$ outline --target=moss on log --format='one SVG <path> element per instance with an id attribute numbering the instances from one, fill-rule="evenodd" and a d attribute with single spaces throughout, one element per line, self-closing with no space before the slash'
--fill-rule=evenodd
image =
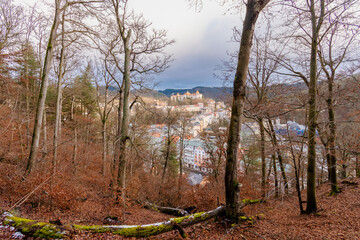
<path id="1" fill-rule="evenodd" d="M 94 225 L 90 226 L 82 225 L 77 225 L 63 226 L 26 219 L 13 216 L 9 213 L 5 213 L 2 215 L 4 224 L 12 226 L 27 236 L 30 236 L 49 239 L 69 238 L 78 230 L 87 231 L 95 233 L 111 233 L 120 235 L 126 237 L 147 237 L 163 233 L 174 230 L 178 230 L 183 228 L 212 218 L 221 215 L 225 212 L 225 207 L 222 206 L 210 211 L 192 214 L 187 216 L 169 219 L 168 221 L 143 225 Z"/>
<path id="2" fill-rule="evenodd" d="M 243 198 L 242 203 L 246 205 L 244 206 L 249 205 L 256 204 L 262 202 L 260 199 L 244 199 Z"/>
<path id="3" fill-rule="evenodd" d="M 38 222 L 34 220 L 27 219 L 16 217 L 7 212 L 2 215 L 4 225 L 14 226 L 15 228 L 26 236 L 30 236 L 38 238 L 55 239 L 64 238 L 65 236 L 70 234 L 66 227 L 44 222 Z"/>

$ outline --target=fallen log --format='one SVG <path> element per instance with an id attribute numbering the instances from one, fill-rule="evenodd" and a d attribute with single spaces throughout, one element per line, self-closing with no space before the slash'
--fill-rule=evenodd
<path id="1" fill-rule="evenodd" d="M 26 236 L 39 238 L 54 239 L 58 239 L 66 237 L 71 235 L 72 231 L 69 227 L 54 224 L 50 223 L 40 222 L 33 220 L 16 217 L 9 213 L 6 212 L 2 214 L 1 219 L 4 225 L 12 226 L 18 231 L 19 231 Z"/>
<path id="2" fill-rule="evenodd" d="M 265 202 L 265 200 L 257 199 L 243 199 L 240 204 L 239 209 L 240 211 L 245 207 L 249 205 L 251 205 Z M 243 221 L 252 220 L 251 218 L 248 219 L 244 218 L 240 218 L 239 221 Z"/>
<path id="3" fill-rule="evenodd" d="M 171 215 L 178 216 L 186 216 L 190 214 L 186 211 L 187 210 L 177 208 L 165 207 L 158 206 L 154 204 L 150 203 L 146 203 L 144 206 L 144 208 L 150 209 L 155 211 Z"/>
<path id="4" fill-rule="evenodd" d="M 244 207 L 248 205 L 251 205 L 259 203 L 265 202 L 265 200 L 257 199 L 243 199 L 241 202 L 241 207 Z"/>
<path id="5" fill-rule="evenodd" d="M 3 223 L 6 225 L 12 226 L 22 233 L 27 236 L 50 239 L 70 238 L 72 236 L 78 231 L 88 231 L 94 233 L 111 233 L 127 237 L 147 237 L 163 233 L 177 229 L 184 238 L 185 236 L 183 228 L 212 218 L 221 215 L 225 212 L 225 206 L 221 206 L 213 210 L 206 212 L 197 213 L 182 217 L 168 219 L 168 221 L 143 225 L 94 225 L 90 226 L 82 225 L 58 225 L 27 219 L 16 217 L 9 213 L 5 213 L 2 215 Z"/>

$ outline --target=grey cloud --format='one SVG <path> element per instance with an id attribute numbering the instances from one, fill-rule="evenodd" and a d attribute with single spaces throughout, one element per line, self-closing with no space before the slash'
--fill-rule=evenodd
<path id="1" fill-rule="evenodd" d="M 232 22 L 226 21 L 220 21 L 223 19 L 218 19 L 218 20 L 210 22 L 203 33 L 201 44 L 197 46 L 193 46 L 193 50 L 185 49 L 189 53 L 185 55 L 180 54 L 180 58 L 176 59 L 168 70 L 156 77 L 156 80 L 160 82 L 158 89 L 175 88 L 190 88 L 198 86 L 222 86 L 222 82 L 218 79 L 214 77 L 215 67 L 221 63 L 221 60 L 226 60 L 227 56 L 226 55 L 227 50 L 233 51 L 237 47 L 236 44 L 228 43 L 232 34 Z"/>

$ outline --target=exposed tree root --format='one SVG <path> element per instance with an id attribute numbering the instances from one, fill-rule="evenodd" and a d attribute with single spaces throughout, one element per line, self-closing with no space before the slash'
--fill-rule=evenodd
<path id="1" fill-rule="evenodd" d="M 186 216 L 190 214 L 186 211 L 187 210 L 177 208 L 165 207 L 158 206 L 154 204 L 150 203 L 146 203 L 146 205 L 144 207 L 148 209 L 155 210 L 155 211 L 171 215 L 178 216 Z"/>
<path id="2" fill-rule="evenodd" d="M 206 212 L 197 213 L 182 217 L 168 219 L 168 221 L 143 225 L 95 225 L 91 226 L 81 225 L 69 225 L 61 226 L 49 223 L 40 222 L 33 220 L 15 217 L 9 213 L 5 213 L 2 215 L 3 223 L 14 227 L 19 231 L 25 235 L 35 237 L 50 239 L 69 238 L 74 235 L 78 231 L 87 231 L 95 233 L 111 233 L 120 235 L 126 237 L 147 237 L 163 233 L 174 230 L 178 230 L 183 237 L 186 237 L 183 228 L 212 218 L 221 215 L 225 212 L 225 206 L 221 206 L 213 210 Z"/>

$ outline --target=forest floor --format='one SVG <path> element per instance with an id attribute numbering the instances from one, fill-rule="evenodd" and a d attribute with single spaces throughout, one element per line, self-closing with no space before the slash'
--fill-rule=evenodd
<path id="1" fill-rule="evenodd" d="M 335 196 L 329 196 L 330 185 L 326 183 L 317 188 L 318 213 L 307 215 L 306 214 L 300 215 L 297 196 L 294 194 L 284 198 L 269 200 L 264 203 L 246 206 L 243 210 L 247 216 L 255 216 L 253 223 L 243 223 L 236 225 L 232 225 L 220 219 L 216 220 L 211 220 L 188 227 L 184 229 L 189 239 L 303 239 L 360 239 L 360 179 L 345 180 L 339 181 L 339 185 L 342 189 L 342 192 Z M 144 224 L 164 221 L 170 218 L 171 216 L 144 209 L 140 204 L 133 202 L 125 212 L 126 220 L 125 224 Z M 73 238 L 76 239 L 124 239 L 119 236 L 108 234 L 98 234 L 82 233 Z M 77 219 L 75 215 L 68 214 L 65 212 L 59 216 L 63 223 L 100 224 L 105 224 L 88 219 L 84 222 Z M 47 212 L 36 211 L 36 213 L 25 212 L 27 213 L 18 212 L 20 216 L 43 221 L 48 220 L 53 216 Z M 177 231 L 174 231 L 151 237 L 150 239 L 182 239 Z M 13 238 L 15 231 L 0 225 L 0 239 L 9 239 Z M 6 209 L 7 205 L 2 200 L 0 195 L 0 209 Z M 118 224 L 115 222 L 108 224 Z"/>

